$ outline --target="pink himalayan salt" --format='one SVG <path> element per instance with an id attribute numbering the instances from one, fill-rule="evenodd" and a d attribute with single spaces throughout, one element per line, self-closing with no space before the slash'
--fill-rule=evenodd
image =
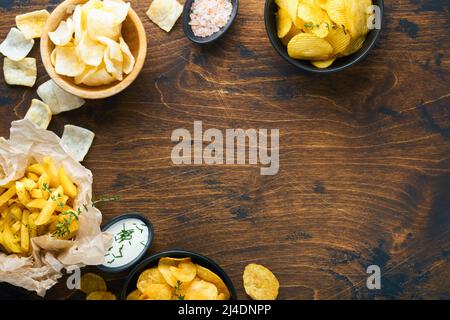
<path id="1" fill-rule="evenodd" d="M 200 37 L 207 37 L 219 31 L 223 27 L 225 26 L 230 18 L 232 11 L 232 5 L 230 0 L 195 0 L 192 4 L 189 23 L 195 36 Z"/>

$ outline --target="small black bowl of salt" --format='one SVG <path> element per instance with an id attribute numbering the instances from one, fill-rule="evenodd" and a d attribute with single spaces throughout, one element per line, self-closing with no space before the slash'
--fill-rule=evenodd
<path id="1" fill-rule="evenodd" d="M 230 27 L 236 18 L 238 9 L 238 0 L 186 0 L 183 11 L 183 28 L 186 35 L 191 41 L 197 44 L 208 44 L 222 37 Z"/>

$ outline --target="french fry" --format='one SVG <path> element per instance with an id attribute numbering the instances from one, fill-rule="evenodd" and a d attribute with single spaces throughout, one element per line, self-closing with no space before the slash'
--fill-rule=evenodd
<path id="1" fill-rule="evenodd" d="M 11 207 L 10 210 L 11 215 L 14 217 L 16 221 L 20 221 L 22 218 L 22 211 L 19 207 L 15 206 L 13 207 Z"/>
<path id="2" fill-rule="evenodd" d="M 17 181 L 16 184 L 16 192 L 19 200 L 25 207 L 31 200 L 30 196 L 29 194 L 24 183 L 19 181 Z"/>
<path id="3" fill-rule="evenodd" d="M 29 232 L 28 223 L 30 213 L 28 210 L 24 210 L 22 214 L 21 237 L 20 235 L 21 243 L 21 248 L 22 252 L 26 254 L 27 253 L 29 252 L 30 244 Z"/>
<path id="4" fill-rule="evenodd" d="M 63 188 L 60 186 L 52 192 L 52 193 L 46 204 L 42 209 L 38 217 L 35 222 L 36 225 L 39 226 L 47 224 L 50 220 L 58 204 L 59 199 L 63 196 Z"/>
<path id="5" fill-rule="evenodd" d="M 15 221 L 11 227 L 11 232 L 15 235 L 20 231 L 21 227 L 21 221 L 16 221 L 16 223 Z"/>
<path id="6" fill-rule="evenodd" d="M 35 225 L 35 221 L 37 218 L 39 214 L 40 213 L 31 213 L 28 218 L 29 230 L 29 238 L 31 239 L 37 236 L 37 226 Z"/>
<path id="7" fill-rule="evenodd" d="M 14 236 L 8 224 L 6 224 L 2 233 L 3 237 L 2 242 L 3 246 L 11 252 L 16 253 L 21 253 L 21 248 Z"/>
<path id="8" fill-rule="evenodd" d="M 29 179 L 35 182 L 38 182 L 39 176 L 36 174 L 32 172 L 28 172 L 26 176 Z"/>
<path id="9" fill-rule="evenodd" d="M 58 171 L 55 167 L 50 157 L 49 156 L 45 156 L 43 160 L 43 165 L 45 172 L 49 176 L 50 180 L 49 183 L 51 187 L 58 187 L 59 183 L 58 175 Z"/>
<path id="10" fill-rule="evenodd" d="M 40 189 L 35 189 L 31 190 L 31 197 L 35 199 L 43 199 L 44 197 L 44 191 Z"/>
<path id="11" fill-rule="evenodd" d="M 43 175 L 45 172 L 45 171 L 43 166 L 39 164 L 32 164 L 34 165 L 30 165 L 27 169 L 27 172 L 30 172 L 35 174 L 39 176 Z"/>
<path id="12" fill-rule="evenodd" d="M 16 195 L 16 186 L 15 184 L 10 187 L 9 187 L 7 191 L 0 196 L 0 206 L 4 205 L 6 203 L 13 197 Z"/>
<path id="13" fill-rule="evenodd" d="M 27 208 L 32 209 L 43 209 L 47 203 L 48 200 L 42 198 L 40 199 L 34 199 L 30 201 L 27 205 Z"/>
<path id="14" fill-rule="evenodd" d="M 22 182 L 24 185 L 26 190 L 30 192 L 33 189 L 37 187 L 37 183 L 34 181 L 30 179 L 26 178 L 23 178 L 19 181 Z"/>
<path id="15" fill-rule="evenodd" d="M 77 189 L 76 187 L 65 171 L 63 167 L 62 166 L 59 170 L 58 175 L 59 181 L 61 184 L 64 190 L 65 194 L 72 198 L 76 198 L 77 194 Z"/>

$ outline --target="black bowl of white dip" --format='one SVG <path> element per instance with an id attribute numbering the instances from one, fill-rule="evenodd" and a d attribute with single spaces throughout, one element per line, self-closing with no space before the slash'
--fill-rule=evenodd
<path id="1" fill-rule="evenodd" d="M 114 218 L 102 226 L 102 231 L 112 234 L 112 243 L 105 253 L 105 263 L 96 267 L 105 272 L 120 272 L 129 269 L 138 263 L 144 256 L 150 248 L 153 238 L 154 233 L 152 223 L 144 216 L 137 213 L 129 213 Z"/>

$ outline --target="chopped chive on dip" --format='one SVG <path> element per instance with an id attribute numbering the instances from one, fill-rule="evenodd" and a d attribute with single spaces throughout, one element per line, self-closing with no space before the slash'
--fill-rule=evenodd
<path id="1" fill-rule="evenodd" d="M 148 241 L 149 230 L 146 224 L 142 220 L 135 218 L 127 218 L 118 221 L 107 228 L 105 231 L 113 235 L 113 241 L 111 246 L 106 250 L 105 257 L 105 263 L 102 265 L 109 268 L 115 268 L 123 266 L 135 260 L 146 248 Z"/>

